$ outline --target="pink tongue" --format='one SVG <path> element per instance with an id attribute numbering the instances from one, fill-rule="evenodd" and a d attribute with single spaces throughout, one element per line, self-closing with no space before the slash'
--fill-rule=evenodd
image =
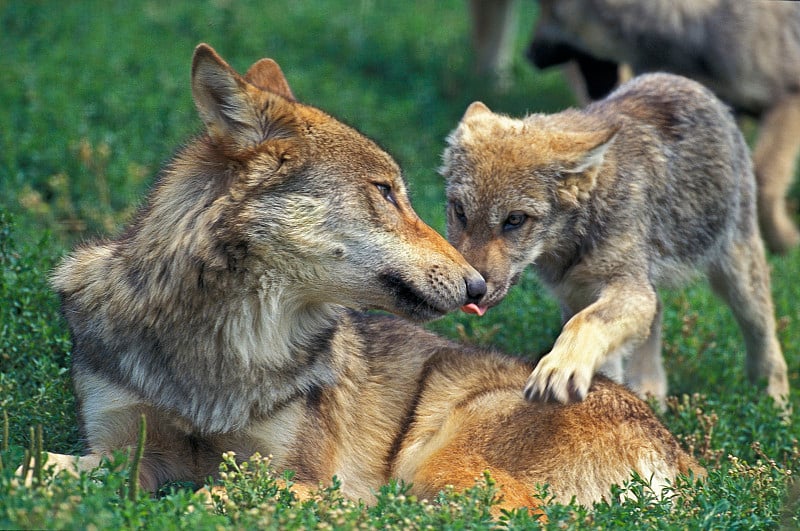
<path id="1" fill-rule="evenodd" d="M 481 316 L 486 312 L 487 308 L 485 307 L 479 306 L 473 303 L 469 303 L 461 307 L 462 311 L 469 314 L 475 314 Z"/>

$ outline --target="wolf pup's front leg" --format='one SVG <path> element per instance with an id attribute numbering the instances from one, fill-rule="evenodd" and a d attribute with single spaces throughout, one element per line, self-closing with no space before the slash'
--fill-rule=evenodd
<path id="1" fill-rule="evenodd" d="M 636 348 L 648 338 L 652 322 L 656 315 L 658 303 L 655 291 L 645 280 L 635 280 L 627 277 L 604 287 L 599 298 L 567 321 L 551 352 L 541 359 L 527 381 L 524 392 L 527 400 L 550 399 L 564 403 L 584 400 L 596 371 L 610 356 Z"/>

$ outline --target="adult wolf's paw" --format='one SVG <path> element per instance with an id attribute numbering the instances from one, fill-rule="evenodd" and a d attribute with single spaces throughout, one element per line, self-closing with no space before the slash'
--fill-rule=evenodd
<path id="1" fill-rule="evenodd" d="M 43 461 L 41 465 L 43 470 L 48 471 L 48 476 L 57 474 L 64 471 L 75 477 L 79 477 L 79 465 L 78 467 L 79 458 L 74 456 L 46 452 L 42 453 Z M 27 467 L 21 466 L 15 471 L 16 476 L 21 478 L 26 486 L 30 486 L 33 482 L 34 470 L 33 462 Z"/>
<path id="2" fill-rule="evenodd" d="M 555 400 L 562 403 L 581 401 L 585 398 L 591 383 L 594 372 L 589 364 L 583 364 L 572 362 L 551 352 L 541 359 L 539 363 L 528 378 L 524 391 L 524 395 L 527 400 Z"/>

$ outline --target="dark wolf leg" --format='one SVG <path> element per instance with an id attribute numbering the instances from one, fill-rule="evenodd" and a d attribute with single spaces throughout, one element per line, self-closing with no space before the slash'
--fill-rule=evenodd
<path id="1" fill-rule="evenodd" d="M 493 75 L 497 84 L 500 89 L 504 88 L 509 82 L 513 45 L 516 27 L 516 0 L 470 0 L 469 6 L 472 28 L 472 42 L 476 57 L 476 65 L 479 72 Z"/>
<path id="2" fill-rule="evenodd" d="M 90 453 L 75 461 L 75 457 L 69 457 L 73 462 L 72 472 L 87 471 L 97 467 L 103 457 L 112 455 L 114 451 L 125 450 L 134 451 L 138 443 L 141 414 L 146 416 L 146 434 L 143 457 L 140 464 L 139 482 L 143 490 L 154 492 L 167 481 L 183 481 L 202 482 L 208 477 L 216 474 L 223 450 L 215 448 L 207 438 L 189 432 L 173 417 L 150 406 L 134 403 L 129 403 L 116 407 L 96 408 L 97 404 L 84 403 L 84 426 Z M 65 460 L 59 459 L 59 464 L 63 464 Z"/>
<path id="3" fill-rule="evenodd" d="M 768 111 L 761 120 L 758 139 L 753 155 L 753 159 L 758 185 L 758 204 L 759 222 L 764 239 L 771 251 L 783 253 L 800 243 L 800 234 L 787 209 L 786 197 L 796 169 L 796 161 L 800 152 L 800 95 L 793 95 L 784 98 Z"/>

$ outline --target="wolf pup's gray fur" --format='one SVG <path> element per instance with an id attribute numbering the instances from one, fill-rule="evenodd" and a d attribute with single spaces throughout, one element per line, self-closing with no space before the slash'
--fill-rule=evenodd
<path id="1" fill-rule="evenodd" d="M 431 319 L 479 298 L 487 289 L 482 278 L 446 240 L 420 220 L 412 208 L 397 164 L 373 142 L 318 109 L 297 102 L 276 63 L 264 58 L 241 77 L 207 45 L 198 46 L 192 66 L 192 93 L 207 132 L 187 145 L 165 169 L 135 221 L 121 237 L 82 246 L 65 259 L 53 276 L 73 338 L 73 378 L 89 454 L 77 460 L 53 454 L 49 458 L 60 466 L 79 470 L 94 467 L 103 455 L 136 444 L 139 416 L 146 415 L 148 436 L 139 479 L 150 490 L 171 479 L 201 482 L 217 473 L 222 452 L 272 454 L 275 468 L 295 470 L 296 490 L 307 491 L 337 475 L 345 496 L 373 500 L 375 491 L 393 477 L 413 484 L 412 492 L 429 499 L 448 484 L 465 489 L 486 469 L 493 473 L 504 497 L 504 507 L 535 506 L 534 485 L 547 482 L 561 499 L 590 503 L 609 495 L 611 484 L 625 481 L 633 469 L 659 489 L 679 473 L 703 471 L 637 397 L 601 378 L 578 407 L 526 403 L 520 391 L 531 368 L 518 360 L 454 344 L 400 318 L 360 313 L 359 308 L 382 309 L 416 320 Z M 591 438 L 574 430 L 592 430 Z"/>
<path id="2" fill-rule="evenodd" d="M 608 372 L 621 379 L 620 355 L 634 350 L 626 369 L 626 380 L 638 393 L 664 399 L 668 388 L 661 361 L 661 306 L 655 288 L 679 284 L 697 270 L 706 272 L 715 291 L 729 304 L 745 337 L 747 374 L 753 381 L 766 380 L 768 393 L 782 404 L 789 391 L 787 369 L 776 334 L 768 268 L 756 221 L 755 182 L 747 146 L 728 110 L 703 86 L 685 78 L 667 74 L 652 74 L 633 79 L 602 101 L 581 110 L 572 109 L 553 115 L 534 114 L 519 120 L 493 113 L 480 102 L 473 103 L 448 139 L 442 172 L 448 181 L 448 238 L 487 281 L 488 291 L 482 301 L 464 308 L 479 314 L 499 302 L 529 263 L 561 303 L 564 327 L 551 352 L 540 360 L 524 389 L 527 397 L 551 397 L 562 402 L 585 398 L 594 373 L 605 364 Z"/>

